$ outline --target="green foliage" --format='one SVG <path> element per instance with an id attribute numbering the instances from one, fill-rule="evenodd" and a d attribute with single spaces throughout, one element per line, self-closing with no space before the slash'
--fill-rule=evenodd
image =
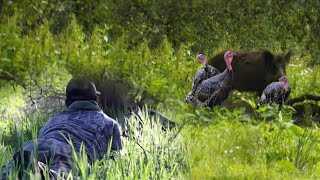
<path id="1" fill-rule="evenodd" d="M 307 92 L 311 94 L 319 94 L 320 92 L 319 90 L 320 86 L 319 75 L 320 66 L 318 65 L 317 65 L 312 68 L 311 68 L 307 66 L 312 60 L 310 56 L 307 56 L 300 59 L 296 58 L 295 58 L 291 64 L 289 64 L 288 70 L 288 74 L 290 74 L 291 75 L 287 77 L 293 90 L 291 95 L 296 96 L 301 95 Z"/>
<path id="2" fill-rule="evenodd" d="M 193 1 L 188 2 L 143 0 L 134 1 L 126 0 L 116 1 L 110 0 L 106 1 L 98 0 L 93 2 L 89 1 L 70 1 L 64 0 L 54 1 L 44 0 L 40 1 L 34 0 L 25 0 L 20 2 L 10 1 L 4 1 L 1 15 L 2 19 L 16 13 L 19 24 L 24 33 L 34 29 L 43 24 L 50 22 L 50 30 L 56 34 L 64 31 L 72 20 L 73 14 L 84 30 L 85 34 L 91 35 L 96 27 L 102 27 L 107 23 L 109 27 L 109 39 L 115 43 L 120 37 L 125 36 L 127 44 L 134 47 L 148 39 L 151 48 L 159 46 L 165 36 L 176 49 L 182 44 L 191 43 L 193 51 L 211 51 L 222 46 L 231 47 L 239 47 L 243 49 L 270 49 L 278 51 L 284 51 L 288 49 L 298 50 L 299 47 L 315 56 L 319 56 L 319 38 L 314 38 L 319 36 L 319 1 L 315 0 L 307 1 L 280 1 L 272 0 L 265 2 L 261 1 L 243 0 L 239 1 L 233 0 L 227 2 L 219 0 L 213 1 L 209 0 Z M 319 63 L 316 57 L 311 64 Z"/>
<path id="3" fill-rule="evenodd" d="M 0 34 L 1 38 L 0 47 L 0 77 L 1 83 L 9 82 L 13 82 L 26 88 L 30 82 L 30 80 L 39 81 L 43 74 L 48 75 L 48 72 L 62 70 L 62 64 L 66 64 L 61 59 L 59 49 L 59 42 L 54 38 L 49 30 L 48 24 L 44 24 L 38 27 L 35 31 L 31 32 L 27 35 L 22 35 L 17 25 L 16 16 L 8 18 L 6 22 L 0 25 Z M 52 78 L 53 74 L 47 78 Z"/>
<path id="4" fill-rule="evenodd" d="M 123 85 L 129 86 L 130 89 L 123 89 L 126 95 L 138 102 L 148 99 L 158 102 L 162 102 L 171 101 L 179 95 L 181 99 L 181 91 L 179 87 L 186 86 L 185 79 L 189 79 L 188 74 L 193 71 L 191 68 L 184 68 L 192 66 L 192 60 L 188 51 L 188 46 L 181 46 L 177 52 L 175 52 L 165 37 L 160 47 L 154 50 L 149 49 L 146 41 L 135 48 L 131 49 L 128 47 L 124 38 L 119 39 L 115 44 L 110 44 L 107 40 L 107 36 L 105 30 L 101 29 L 96 29 L 88 41 L 84 41 L 84 37 L 79 26 L 72 22 L 66 34 L 62 39 L 66 40 L 64 49 L 61 50 L 62 57 L 66 57 L 66 65 L 69 72 L 74 75 L 79 74 L 84 74 L 99 82 L 117 81 Z"/>
<path id="5" fill-rule="evenodd" d="M 20 117 L 22 113 L 19 110 L 19 108 L 24 108 L 26 105 L 25 101 L 24 101 L 22 93 L 24 91 L 20 88 L 16 88 L 16 92 L 12 92 L 12 87 L 8 85 L 4 85 L 1 89 L 0 87 L 0 100 L 1 98 L 0 105 L 0 110 L 1 114 L 0 119 L 5 120 L 9 117 L 14 116 L 15 118 L 19 118 Z M 0 121 L 0 124 L 5 122 Z"/>
<path id="6" fill-rule="evenodd" d="M 287 69 L 288 80 L 292 88 L 291 99 L 306 93 L 320 94 L 319 69 L 319 35 L 320 5 L 318 0 L 304 1 L 262 1 L 244 0 L 236 1 L 206 0 L 182 2 L 178 1 L 145 1 L 141 0 L 101 1 L 74 1 L 60 0 L 56 1 L 42 0 L 0 1 L 0 39 L 0 108 L 1 112 L 0 155 L 0 164 L 4 164 L 23 142 L 36 137 L 37 132 L 49 115 L 27 118 L 22 115 L 20 107 L 29 107 L 28 96 L 43 96 L 48 97 L 57 92 L 63 94 L 66 83 L 72 75 L 85 74 L 103 89 L 115 85 L 128 98 L 140 104 L 154 105 L 163 110 L 174 120 L 185 125 L 180 138 L 171 141 L 170 137 L 174 132 L 162 132 L 159 127 L 154 129 L 146 128 L 139 132 L 139 142 L 149 153 L 145 153 L 138 144 L 130 140 L 124 142 L 124 156 L 113 161 L 104 160 L 95 162 L 89 167 L 84 159 L 79 159 L 78 164 L 79 173 L 72 176 L 95 179 L 108 177 L 112 179 L 153 179 L 168 178 L 183 179 L 187 178 L 202 179 L 218 178 L 271 179 L 320 178 L 319 149 L 319 135 L 317 127 L 303 128 L 293 125 L 292 109 L 285 106 L 280 113 L 275 106 L 268 106 L 255 112 L 257 98 L 244 93 L 233 92 L 227 103 L 237 107 L 231 111 L 226 104 L 212 109 L 204 108 L 196 109 L 181 102 L 191 88 L 193 76 L 200 67 L 194 56 L 200 51 L 210 57 L 226 49 L 260 50 L 267 49 L 278 54 L 292 50 L 294 54 Z M 238 102 L 240 100 L 250 106 L 253 116 Z M 114 118 L 119 109 L 107 109 L 108 113 L 114 111 Z M 309 111 L 304 118 L 310 120 Z M 27 88 L 16 88 L 17 84 Z"/>
<path id="7" fill-rule="evenodd" d="M 0 77 L 15 82 L 32 86 L 29 79 L 39 81 L 44 69 L 58 72 L 62 69 L 68 69 L 66 75 L 86 74 L 103 87 L 112 84 L 117 84 L 128 101 L 133 101 L 142 105 L 146 103 L 156 105 L 160 103 L 172 106 L 177 106 L 176 99 L 183 99 L 191 85 L 193 75 L 197 69 L 196 63 L 192 57 L 200 51 L 211 56 L 227 48 L 244 49 L 268 49 L 275 52 L 282 52 L 292 48 L 297 53 L 289 67 L 289 81 L 292 85 L 294 90 L 292 96 L 296 96 L 306 91 L 299 88 L 316 89 L 311 87 L 318 85 L 317 78 L 317 69 L 308 71 L 311 75 L 308 82 L 296 77 L 299 68 L 302 72 L 307 65 L 314 64 L 317 60 L 314 55 L 318 53 L 318 39 L 312 37 L 317 34 L 318 20 L 319 3 L 315 1 L 302 2 L 294 1 L 287 4 L 281 1 L 269 1 L 265 3 L 253 1 L 201 1 L 189 3 L 184 3 L 156 1 L 98 1 L 91 3 L 84 1 L 36 1 L 28 0 L 21 3 L 11 2 L 4 2 L 2 14 L 1 35 L 5 38 L 1 43 L 0 56 L 3 60 L 0 64 Z M 91 14 L 81 14 L 88 10 L 93 10 Z M 45 77 L 57 77 L 54 73 Z M 67 22 L 59 25 L 52 22 Z M 52 27 L 59 28 L 59 31 L 54 31 Z M 305 17 L 308 21 L 300 21 Z M 301 64 L 304 60 L 308 62 Z"/>
<path id="8" fill-rule="evenodd" d="M 23 116 L 17 117 L 12 117 L 7 120 L 9 121 L 2 125 L 2 130 L 0 138 L 0 142 L 4 142 L 2 143 L 10 146 L 14 151 L 17 151 L 19 147 L 24 141 L 28 141 L 29 140 L 34 139 L 37 137 L 38 131 L 42 125 L 46 122 L 49 117 L 45 115 L 34 114 L 33 116 L 28 118 L 28 117 Z M 20 142 L 16 140 L 20 140 L 21 139 L 23 140 Z"/>
<path id="9" fill-rule="evenodd" d="M 247 178 L 284 178 L 289 176 L 299 178 L 308 177 L 308 173 L 312 172 L 314 167 L 319 161 L 319 155 L 315 152 L 319 151 L 319 144 L 317 128 L 303 129 L 291 124 L 281 123 L 259 123 L 258 125 L 248 124 L 243 124 L 236 120 L 223 121 L 207 126 L 202 126 L 196 127 L 188 125 L 184 131 L 185 140 L 188 144 L 191 167 L 192 178 L 197 179 L 220 178 L 232 178 L 236 177 Z M 223 118 L 223 116 L 219 116 L 218 118 Z"/>

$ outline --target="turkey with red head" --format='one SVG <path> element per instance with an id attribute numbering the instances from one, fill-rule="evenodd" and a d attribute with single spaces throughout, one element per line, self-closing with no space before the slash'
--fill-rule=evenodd
<path id="1" fill-rule="evenodd" d="M 195 92 L 193 100 L 198 107 L 201 106 L 205 106 L 212 107 L 216 105 L 221 105 L 229 96 L 230 90 L 231 92 L 232 84 L 233 74 L 231 62 L 232 62 L 233 58 L 236 54 L 235 53 L 231 51 L 227 51 L 224 55 L 224 59 L 227 67 L 224 72 L 221 73 L 215 76 L 209 78 L 203 81 L 202 82 L 198 87 Z"/>
<path id="2" fill-rule="evenodd" d="M 291 90 L 291 88 L 288 82 L 288 80 L 286 76 L 281 76 L 283 77 L 279 78 L 279 82 L 273 82 L 266 87 L 263 91 L 261 96 L 260 101 L 257 107 L 258 108 L 264 106 L 268 104 L 276 103 L 279 104 L 279 109 L 281 109 L 282 105 L 282 104 L 286 102 L 290 94 Z"/>
<path id="3" fill-rule="evenodd" d="M 220 74 L 220 71 L 212 66 L 208 64 L 207 65 L 207 60 L 205 56 L 203 54 L 199 54 L 197 57 L 197 58 L 203 66 L 203 69 L 202 69 L 195 74 L 192 86 L 192 94 L 194 93 L 202 82 L 203 81 L 209 78 L 218 74 Z"/>

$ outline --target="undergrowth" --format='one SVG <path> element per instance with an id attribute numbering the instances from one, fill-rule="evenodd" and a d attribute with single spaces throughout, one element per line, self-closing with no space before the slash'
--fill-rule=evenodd
<path id="1" fill-rule="evenodd" d="M 4 165 L 26 140 L 35 139 L 42 124 L 46 122 L 52 114 L 42 113 L 32 116 L 21 114 L 22 110 L 40 102 L 39 96 L 50 97 L 62 100 L 67 81 L 72 75 L 85 74 L 91 78 L 102 93 L 121 98 L 127 104 L 134 103 L 152 105 L 158 109 L 167 117 L 181 125 L 182 129 L 176 139 L 171 138 L 178 130 L 161 131 L 159 126 L 152 128 L 145 126 L 138 134 L 138 142 L 123 137 L 125 154 L 113 161 L 106 159 L 87 165 L 85 159 L 77 162 L 78 171 L 71 175 L 70 179 L 82 178 L 87 179 L 239 179 L 316 179 L 320 177 L 319 150 L 319 133 L 309 106 L 301 116 L 309 127 L 300 127 L 293 124 L 296 119 L 293 115 L 295 110 L 286 105 L 280 113 L 273 105 L 259 111 L 254 111 L 259 97 L 250 93 L 232 92 L 227 102 L 212 109 L 205 108 L 197 109 L 184 104 L 183 99 L 191 89 L 193 75 L 202 67 L 195 59 L 196 55 L 201 52 L 210 57 L 227 49 L 256 50 L 266 49 L 276 54 L 293 50 L 293 55 L 287 68 L 287 76 L 292 89 L 290 99 L 305 94 L 320 94 L 319 65 L 319 1 L 273 1 L 263 2 L 247 0 L 241 1 L 199 1 L 192 4 L 160 1 L 97 1 L 88 3 L 65 1 L 5 1 L 1 12 L 0 37 L 0 77 L 1 111 L 0 130 L 0 164 Z M 116 118 L 124 110 L 115 108 L 104 108 L 107 114 Z M 98 10 L 88 15 L 92 8 Z M 76 7 L 84 5 L 84 9 Z"/>

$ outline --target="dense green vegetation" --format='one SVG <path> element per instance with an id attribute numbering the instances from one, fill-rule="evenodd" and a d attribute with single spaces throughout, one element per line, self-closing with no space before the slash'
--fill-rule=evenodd
<path id="1" fill-rule="evenodd" d="M 123 146 L 122 157 L 116 158 L 114 161 L 107 158 L 95 162 L 92 166 L 88 166 L 88 160 L 84 156 L 76 160 L 77 171 L 74 171 L 71 178 L 92 179 L 146 179 L 150 178 L 155 179 L 169 179 L 172 177 L 179 179 L 183 179 L 188 173 L 186 153 L 185 148 L 182 142 L 181 137 L 175 138 L 177 132 L 173 131 L 163 132 L 160 125 L 153 125 L 152 128 L 146 128 L 141 130 L 142 131 L 133 130 L 131 138 L 136 137 L 140 138 L 134 141 L 134 140 L 127 138 L 123 138 Z M 19 149 L 22 142 L 37 137 L 38 129 L 46 122 L 48 117 L 38 114 L 29 119 L 24 119 L 22 125 L 18 127 L 12 118 L 7 125 L 6 131 L 2 131 L 1 136 L 3 143 L 0 147 L 0 151 L 1 155 L 0 162 L 3 166 L 11 157 L 14 149 Z M 32 169 L 26 171 L 36 178 L 40 177 L 39 171 Z M 140 114 L 146 119 L 155 120 L 151 117 L 149 117 L 144 111 Z M 145 121 L 145 127 L 151 127 L 150 121 Z M 129 121 L 133 122 L 137 118 L 133 117 Z M 11 146 L 4 146 L 7 144 L 11 144 Z"/>
<path id="2" fill-rule="evenodd" d="M 267 179 L 320 178 L 319 152 L 320 148 L 318 125 L 319 117 L 313 117 L 309 108 L 299 117 L 307 127 L 302 127 L 292 124 L 296 119 L 292 107 L 285 107 L 280 113 L 272 107 L 263 109 L 259 112 L 251 112 L 257 99 L 253 94 L 234 91 L 228 101 L 223 105 L 212 110 L 204 108 L 196 109 L 184 104 L 182 100 L 190 89 L 193 75 L 201 67 L 194 57 L 201 51 L 210 57 L 226 49 L 260 50 L 267 49 L 275 53 L 285 53 L 292 49 L 294 54 L 287 68 L 287 74 L 292 90 L 291 99 L 307 93 L 320 95 L 320 58 L 320 2 L 316 0 L 307 1 L 297 0 L 288 2 L 283 0 L 255 1 L 248 0 L 214 1 L 209 0 L 191 1 L 161 1 L 123 0 L 119 1 L 103 0 L 90 1 L 8 0 L 0 0 L 0 110 L 1 114 L 0 129 L 0 165 L 5 164 L 22 143 L 35 137 L 41 125 L 53 115 L 50 111 L 30 115 L 31 109 L 43 110 L 42 101 L 57 99 L 63 99 L 64 88 L 71 75 L 84 74 L 92 78 L 102 92 L 112 83 L 117 85 L 119 93 L 127 99 L 141 105 L 146 104 L 155 108 L 171 119 L 181 124 L 185 124 L 176 139 L 171 139 L 178 129 L 163 133 L 158 129 L 144 129 L 140 144 L 150 153 L 144 154 L 142 149 L 133 141 L 125 140 L 125 155 L 110 164 L 105 161 L 97 162 L 92 166 L 88 177 L 88 168 L 85 162 L 79 162 L 79 174 L 73 174 L 84 178 L 108 177 L 130 179 L 165 179 L 260 178 Z M 234 104 L 235 109 L 230 110 L 226 104 Z M 116 112 L 109 115 L 116 117 L 120 113 Z M 106 112 L 113 111 L 106 108 Z"/>

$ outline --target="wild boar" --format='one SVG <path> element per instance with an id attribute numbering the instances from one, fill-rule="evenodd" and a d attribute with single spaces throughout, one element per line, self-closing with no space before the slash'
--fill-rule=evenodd
<path id="1" fill-rule="evenodd" d="M 292 55 L 291 51 L 284 55 L 274 55 L 268 51 L 254 51 L 250 52 L 240 51 L 233 51 L 238 55 L 234 57 L 232 64 L 234 73 L 232 85 L 232 88 L 239 91 L 247 91 L 256 92 L 260 95 L 265 87 L 272 82 L 277 80 L 282 76 L 286 75 L 286 66 L 289 62 L 290 58 Z M 222 72 L 226 67 L 225 61 L 223 56 L 225 52 L 223 52 L 209 59 L 208 63 Z"/>

